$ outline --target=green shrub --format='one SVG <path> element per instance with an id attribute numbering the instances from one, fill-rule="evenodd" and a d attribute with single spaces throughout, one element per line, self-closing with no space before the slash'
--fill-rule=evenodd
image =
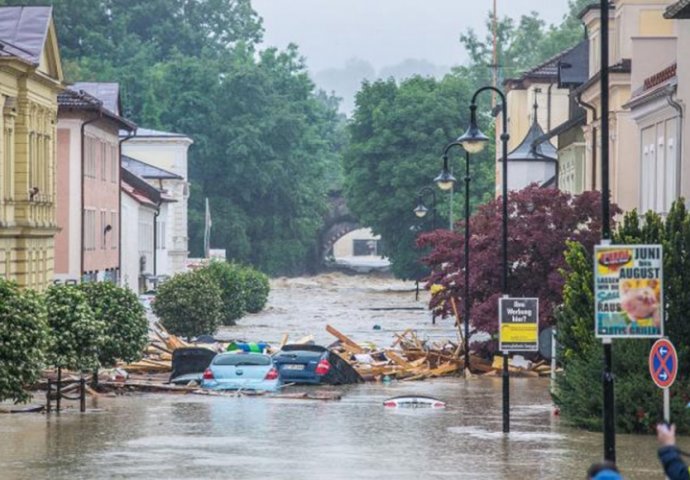
<path id="1" fill-rule="evenodd" d="M 241 318 L 246 313 L 246 295 L 244 285 L 245 277 L 241 266 L 224 261 L 213 261 L 199 271 L 201 273 L 208 276 L 217 284 L 221 291 L 221 296 L 223 303 L 223 309 L 222 324 L 228 326 L 235 325 L 237 319 Z"/>
<path id="2" fill-rule="evenodd" d="M 45 308 L 40 296 L 31 290 L 20 291 L 15 283 L 0 279 L 0 401 L 9 400 L 17 402 L 24 402 L 29 400 L 31 396 L 25 392 L 24 387 L 37 381 L 44 365 L 46 351 L 49 339 Z"/>
<path id="3" fill-rule="evenodd" d="M 257 313 L 264 309 L 267 302 L 270 290 L 270 286 L 268 276 L 261 272 L 249 267 L 245 267 L 242 271 L 244 281 L 245 301 L 247 313 Z"/>
<path id="4" fill-rule="evenodd" d="M 199 271 L 175 275 L 159 287 L 153 306 L 153 311 L 160 319 L 163 326 L 174 334 L 189 338 L 205 334 L 213 334 L 220 325 L 222 320 L 223 309 L 222 292 L 211 276 Z"/>
<path id="5" fill-rule="evenodd" d="M 51 343 L 48 355 L 50 363 L 56 367 L 74 370 L 91 370 L 99 366 L 98 358 L 104 339 L 105 326 L 103 322 L 96 318 L 87 301 L 86 294 L 77 286 L 60 285 L 49 287 L 44 296 L 47 312 L 48 325 L 50 329 Z"/>
<path id="6" fill-rule="evenodd" d="M 105 338 L 99 352 L 99 361 L 102 366 L 113 367 L 118 359 L 129 363 L 141 359 L 143 352 L 148 340 L 148 324 L 143 307 L 134 292 L 126 288 L 120 287 L 111 282 L 90 282 L 80 285 L 81 290 L 85 293 L 88 302 L 96 318 L 104 323 L 105 329 Z"/>
<path id="7" fill-rule="evenodd" d="M 566 260 L 571 271 L 565 276 L 564 301 L 556 315 L 559 346 L 559 356 L 564 370 L 557 378 L 554 400 L 561 409 L 563 417 L 575 425 L 590 429 L 602 429 L 603 389 L 602 385 L 603 351 L 601 343 L 594 337 L 593 264 L 592 255 L 579 244 L 571 243 L 566 253 Z M 671 417 L 681 431 L 690 431 L 690 415 L 686 406 L 689 399 L 690 381 L 690 327 L 686 314 L 690 309 L 690 296 L 686 294 L 690 273 L 690 218 L 681 199 L 674 204 L 665 221 L 657 214 L 647 213 L 642 221 L 635 211 L 626 214 L 613 239 L 614 244 L 662 244 L 664 249 L 665 333 L 675 345 L 679 355 L 679 370 L 677 379 L 671 389 Z M 617 429 L 622 432 L 651 432 L 654 426 L 662 417 L 662 391 L 652 383 L 648 369 L 648 357 L 652 340 L 626 339 L 613 341 L 613 371 L 615 378 L 615 408 Z"/>

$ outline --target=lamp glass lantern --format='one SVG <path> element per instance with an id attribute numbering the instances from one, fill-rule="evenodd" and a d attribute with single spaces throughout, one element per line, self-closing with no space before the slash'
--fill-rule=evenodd
<path id="1" fill-rule="evenodd" d="M 470 154 L 475 154 L 481 152 L 489 141 L 489 139 L 478 127 L 476 116 L 476 105 L 472 104 L 470 107 L 471 111 L 470 120 L 470 124 L 465 133 L 456 140 L 457 142 L 462 144 L 463 148 Z"/>
<path id="2" fill-rule="evenodd" d="M 418 218 L 424 218 L 427 214 L 429 210 L 424 204 L 420 201 L 418 205 L 415 207 L 413 211 Z"/>

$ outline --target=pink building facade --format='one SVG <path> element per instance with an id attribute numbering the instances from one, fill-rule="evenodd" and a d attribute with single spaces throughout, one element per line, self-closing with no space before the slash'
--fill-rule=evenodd
<path id="1" fill-rule="evenodd" d="M 121 273 L 120 154 L 119 130 L 133 131 L 135 125 L 119 116 L 119 104 L 110 105 L 85 91 L 71 87 L 59 95 L 57 166 L 57 204 L 59 232 L 56 237 L 55 282 L 106 281 L 119 282 Z"/>

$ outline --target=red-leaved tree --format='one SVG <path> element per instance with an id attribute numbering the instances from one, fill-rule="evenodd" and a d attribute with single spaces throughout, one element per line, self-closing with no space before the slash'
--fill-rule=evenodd
<path id="1" fill-rule="evenodd" d="M 539 297 L 540 329 L 553 323 L 552 313 L 555 306 L 561 303 L 564 280 L 560 271 L 567 268 L 563 255 L 567 241 L 578 241 L 590 250 L 599 241 L 601 234 L 601 196 L 599 192 L 587 192 L 577 195 L 531 185 L 522 190 L 509 193 L 508 212 L 508 294 L 513 297 Z M 492 352 L 497 348 L 495 339 L 498 327 L 498 300 L 501 295 L 502 261 L 502 203 L 499 197 L 480 207 L 470 220 L 470 319 L 471 333 L 484 332 L 491 335 L 492 340 L 481 345 L 481 351 Z M 441 284 L 446 288 L 433 296 L 430 305 L 445 316 L 452 315 L 449 298 L 456 297 L 460 313 L 464 291 L 464 222 L 457 222 L 455 231 L 440 230 L 420 235 L 417 241 L 419 247 L 430 247 L 433 251 L 422 260 L 433 270 L 427 280 L 427 288 L 434 284 Z M 611 209 L 612 216 L 620 212 L 614 205 Z"/>

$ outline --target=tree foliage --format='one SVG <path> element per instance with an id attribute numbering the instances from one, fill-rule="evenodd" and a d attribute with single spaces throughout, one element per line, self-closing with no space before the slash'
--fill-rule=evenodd
<path id="1" fill-rule="evenodd" d="M 603 361 L 601 344 L 594 336 L 593 265 L 591 249 L 573 242 L 566 253 L 566 260 L 569 267 L 565 274 L 563 304 L 557 315 L 559 354 L 564 372 L 557 377 L 557 389 L 554 398 L 565 419 L 578 426 L 593 429 L 601 429 L 601 415 L 603 400 L 601 377 Z M 687 393 L 690 386 L 690 328 L 686 319 L 690 306 L 690 299 L 686 293 L 690 272 L 690 217 L 682 199 L 675 203 L 665 220 L 649 211 L 642 220 L 635 211 L 626 214 L 614 235 L 613 242 L 617 244 L 662 244 L 664 251 L 664 270 L 665 332 L 677 348 L 679 359 L 678 377 L 671 389 L 671 416 L 680 429 L 686 431 L 690 428 L 690 418 L 686 406 L 690 397 Z M 663 414 L 662 409 L 661 392 L 649 378 L 648 357 L 652 342 L 648 340 L 615 340 L 613 344 L 613 369 L 615 380 L 616 414 L 617 429 L 623 432 L 639 432 L 650 433 Z"/>
<path id="2" fill-rule="evenodd" d="M 195 337 L 203 334 L 214 334 L 216 330 L 221 324 L 223 316 L 223 303 L 221 289 L 209 275 L 197 271 L 178 274 L 160 286 L 153 304 L 153 311 L 160 319 L 164 327 L 174 334 L 189 338 Z"/>
<path id="3" fill-rule="evenodd" d="M 235 325 L 237 319 L 241 318 L 246 313 L 246 296 L 243 271 L 241 266 L 224 261 L 213 261 L 197 272 L 208 276 L 217 285 L 221 292 L 221 298 L 223 303 L 222 316 L 222 324 L 228 326 Z"/>
<path id="4" fill-rule="evenodd" d="M 421 223 L 412 212 L 417 200 L 417 192 L 422 187 L 430 185 L 434 188 L 433 181 L 442 168 L 441 155 L 445 146 L 460 135 L 468 123 L 471 86 L 462 76 L 449 75 L 441 80 L 415 77 L 397 84 L 393 79 L 365 82 L 356 98 L 356 109 L 349 127 L 350 145 L 344 157 L 345 191 L 349 208 L 363 223 L 382 236 L 385 255 L 390 257 L 394 274 L 406 278 L 419 278 L 425 270 L 419 262 L 420 253 L 415 247 L 415 238 L 419 231 L 430 230 L 432 215 L 428 215 Z M 492 148 L 485 153 L 472 157 L 472 171 L 471 202 L 473 206 L 489 199 L 493 181 Z M 438 228 L 444 227 L 448 221 L 448 195 L 438 190 L 437 195 Z M 451 162 L 455 169 L 464 168 L 464 155 L 457 149 L 450 152 Z M 462 211 L 463 195 L 455 194 L 453 208 L 455 212 Z"/>
<path id="5" fill-rule="evenodd" d="M 97 318 L 88 303 L 87 297 L 78 286 L 66 285 L 50 286 L 45 293 L 44 298 L 47 311 L 47 318 L 51 337 L 50 348 L 48 352 L 49 363 L 56 367 L 80 371 L 91 370 L 99 366 L 99 353 L 105 339 L 105 326 L 103 321 Z"/>
<path id="6" fill-rule="evenodd" d="M 130 290 L 116 285 L 110 282 L 87 282 L 80 286 L 96 319 L 105 325 L 104 340 L 99 349 L 98 356 L 100 366 L 113 367 L 118 359 L 130 363 L 140 359 L 148 340 L 148 324 L 143 307 L 138 300 L 137 296 Z"/>
<path id="7" fill-rule="evenodd" d="M 29 290 L 21 291 L 15 283 L 0 279 L 0 401 L 11 400 L 18 402 L 28 401 L 31 397 L 23 388 L 38 380 L 45 360 L 45 353 L 49 340 L 48 328 L 44 305 L 39 295 Z"/>
<path id="8" fill-rule="evenodd" d="M 539 297 L 540 327 L 553 324 L 553 309 L 562 302 L 564 281 L 560 270 L 568 269 L 563 256 L 568 241 L 577 241 L 590 248 L 597 242 L 601 235 L 600 213 L 600 195 L 595 192 L 587 192 L 574 196 L 564 192 L 541 188 L 531 185 L 522 190 L 510 193 L 508 205 L 508 294 L 518 297 Z M 473 331 L 489 333 L 493 336 L 497 333 L 498 301 L 501 294 L 502 264 L 502 202 L 500 197 L 479 208 L 470 221 L 470 248 L 469 269 L 471 306 L 470 324 Z M 449 298 L 461 298 L 464 293 L 464 238 L 463 229 L 454 232 L 440 231 L 420 236 L 419 245 L 433 249 L 424 261 L 432 270 L 427 286 L 442 284 L 446 289 L 432 297 L 430 307 L 439 309 L 443 315 L 451 314 Z M 494 341 L 484 347 L 491 352 L 497 347 Z M 618 211 L 614 206 L 613 215 Z"/>
<path id="9" fill-rule="evenodd" d="M 323 224 L 327 189 L 340 187 L 340 151 L 347 140 L 343 117 L 337 114 L 338 99 L 317 91 L 295 46 L 279 51 L 273 48 L 258 50 L 263 33 L 261 21 L 248 0 L 154 0 L 142 2 L 123 1 L 52 0 L 67 81 L 115 81 L 121 84 L 125 114 L 144 127 L 185 133 L 195 141 L 189 152 L 189 172 L 192 185 L 189 221 L 190 251 L 199 256 L 203 250 L 204 197 L 209 197 L 213 217 L 212 246 L 226 249 L 228 258 L 251 264 L 271 274 L 296 274 L 305 271 L 313 260 L 317 233 Z M 0 0 L 0 4 L 45 4 L 47 0 Z"/>
<path id="10" fill-rule="evenodd" d="M 498 18 L 496 23 L 497 49 L 497 62 L 499 75 L 499 84 L 506 78 L 518 77 L 520 73 L 541 63 L 562 51 L 574 46 L 585 37 L 584 27 L 577 14 L 592 0 L 569 0 L 567 13 L 559 25 L 548 25 L 535 10 L 517 20 L 507 17 Z M 461 34 L 460 41 L 468 53 L 470 60 L 469 65 L 460 68 L 479 85 L 491 84 L 492 75 L 491 71 L 494 63 L 493 56 L 493 14 L 489 13 L 486 23 L 487 35 L 484 40 L 480 39 L 472 28 Z"/>

